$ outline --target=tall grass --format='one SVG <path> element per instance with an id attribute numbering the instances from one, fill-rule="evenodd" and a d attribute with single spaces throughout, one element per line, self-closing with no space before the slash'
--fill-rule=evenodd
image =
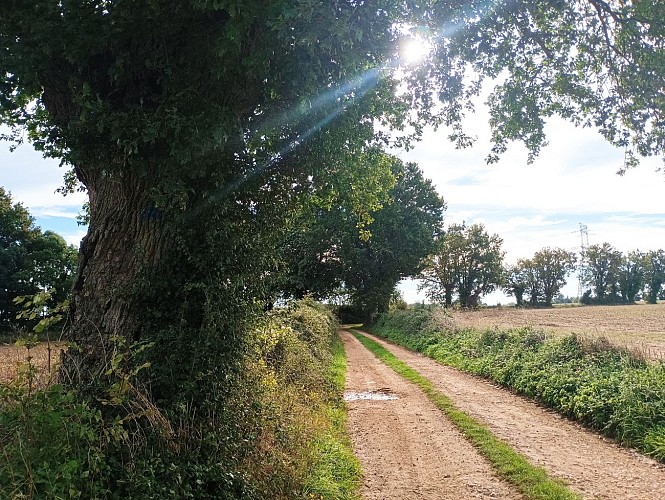
<path id="1" fill-rule="evenodd" d="M 440 362 L 489 379 L 535 399 L 566 416 L 617 440 L 621 444 L 634 447 L 665 463 L 665 362 L 652 363 L 635 354 L 613 346 L 608 341 L 587 339 L 574 335 L 557 338 L 547 338 L 544 333 L 529 328 L 506 330 L 483 330 L 451 328 L 448 322 L 433 319 L 439 312 L 430 310 L 425 320 L 423 310 L 406 310 L 383 315 L 372 329 L 373 333 L 420 352 Z M 414 321 L 419 326 L 413 329 Z"/>

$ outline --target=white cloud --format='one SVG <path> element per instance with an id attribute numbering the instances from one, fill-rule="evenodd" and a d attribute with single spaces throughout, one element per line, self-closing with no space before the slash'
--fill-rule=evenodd
<path id="1" fill-rule="evenodd" d="M 447 202 L 446 222 L 484 223 L 489 232 L 498 234 L 503 238 L 507 263 L 530 255 L 547 245 L 579 252 L 581 243 L 579 222 L 588 225 L 590 244 L 608 242 L 623 252 L 638 248 L 643 250 L 665 248 L 665 206 L 662 201 L 665 188 L 665 173 L 656 171 L 663 165 L 662 158 L 643 159 L 640 166 L 621 177 L 615 173 L 623 165 L 624 152 L 610 146 L 595 130 L 578 128 L 560 119 L 551 119 L 546 128 L 549 144 L 531 166 L 527 164 L 527 154 L 523 145 L 512 144 L 497 165 L 485 165 L 485 157 L 490 149 L 486 111 L 477 105 L 478 115 L 467 120 L 467 131 L 478 136 L 478 142 L 471 149 L 457 150 L 448 142 L 446 131 L 427 130 L 422 141 L 409 152 L 402 151 L 397 153 L 404 160 L 417 162 Z M 570 295 L 577 294 L 576 277 L 571 277 L 564 293 Z M 490 304 L 510 300 L 500 294 L 493 294 L 483 300 Z M 410 287 L 408 295 L 418 302 L 424 298 Z"/>
<path id="2" fill-rule="evenodd" d="M 0 142 L 0 185 L 10 191 L 13 199 L 23 203 L 33 215 L 51 215 L 56 213 L 63 214 L 68 217 L 75 217 L 86 199 L 84 193 L 76 193 L 65 197 L 55 191 L 63 185 L 64 169 L 59 167 L 59 161 L 52 159 L 45 159 L 28 144 L 24 144 L 11 154 L 8 143 Z M 6 128 L 0 128 L 0 133 L 6 132 Z"/>
<path id="3" fill-rule="evenodd" d="M 69 232 L 61 235 L 65 240 L 69 244 L 79 247 L 81 241 L 87 232 L 85 229 L 83 229 L 73 232 Z"/>
<path id="4" fill-rule="evenodd" d="M 579 230 L 578 222 L 586 223 L 594 234 L 615 237 L 615 246 L 626 245 L 638 235 L 641 243 L 651 247 L 663 246 L 665 242 L 659 229 L 665 216 L 662 195 L 665 185 L 665 174 L 656 171 L 661 165 L 661 158 L 644 159 L 640 166 L 621 177 L 615 173 L 623 163 L 623 153 L 609 145 L 593 130 L 577 128 L 561 120 L 551 120 L 546 129 L 550 142 L 533 164 L 528 166 L 525 148 L 518 144 L 512 145 L 498 164 L 486 166 L 484 158 L 489 149 L 489 131 L 480 114 L 472 123 L 480 140 L 473 148 L 459 151 L 447 141 L 445 131 L 427 131 L 422 142 L 411 151 L 398 153 L 403 159 L 418 162 L 426 176 L 431 179 L 448 204 L 446 222 L 483 222 L 491 232 L 498 232 L 508 243 L 513 237 L 525 242 L 543 237 L 543 246 L 555 244 L 557 237 Z M 545 231 L 546 226 L 562 228 L 563 232 Z M 569 238 L 562 237 L 562 246 L 573 245 Z M 639 218 L 643 214 L 650 215 L 645 219 Z"/>

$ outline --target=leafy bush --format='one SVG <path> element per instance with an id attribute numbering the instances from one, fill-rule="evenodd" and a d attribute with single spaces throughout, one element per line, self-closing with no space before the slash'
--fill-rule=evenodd
<path id="1" fill-rule="evenodd" d="M 665 462 L 665 362 L 651 363 L 623 349 L 613 346 L 605 339 L 586 340 L 575 335 L 548 339 L 545 334 L 528 328 L 509 330 L 490 330 L 458 329 L 435 319 L 436 310 L 412 309 L 384 314 L 372 329 L 374 333 L 429 356 L 441 362 L 471 373 L 485 377 L 535 399 L 569 417 L 614 438 L 622 444 L 635 447 Z"/>
<path id="2" fill-rule="evenodd" d="M 108 442 L 113 428 L 104 428 L 101 424 L 101 413 L 83 402 L 77 402 L 75 392 L 65 390 L 62 386 L 54 385 L 33 394 L 28 392 L 21 383 L 14 382 L 0 387 L 0 457 L 0 490 L 5 498 L 95 498 L 107 496 L 109 492 L 109 481 Z"/>
<path id="3" fill-rule="evenodd" d="M 151 370 L 144 357 L 156 348 L 150 344 L 129 345 L 119 338 L 101 389 L 93 397 L 55 383 L 35 392 L 29 382 L 30 366 L 24 377 L 0 387 L 0 497 L 53 498 L 265 498 L 286 499 L 306 497 L 332 499 L 353 498 L 361 474 L 344 430 L 345 408 L 342 398 L 344 358 L 336 331 L 337 324 L 325 308 L 307 299 L 266 315 L 256 321 L 242 361 L 236 366 L 223 365 L 223 358 L 206 373 L 192 373 L 193 380 L 183 382 L 183 393 L 193 397 L 200 391 L 201 401 L 182 399 L 181 404 L 164 408 L 159 401 L 151 401 L 142 387 L 142 372 Z"/>

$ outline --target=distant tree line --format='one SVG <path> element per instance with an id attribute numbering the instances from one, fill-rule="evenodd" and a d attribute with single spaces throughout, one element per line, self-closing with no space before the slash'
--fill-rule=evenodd
<path id="1" fill-rule="evenodd" d="M 582 281 L 588 288 L 582 298 L 582 302 L 603 304 L 614 303 L 630 303 L 640 296 L 648 303 L 655 304 L 657 300 L 665 298 L 663 286 L 665 282 L 665 251 L 661 249 L 642 252 L 638 250 L 629 252 L 624 254 L 608 243 L 604 243 L 600 245 L 591 245 L 582 257 L 582 264 L 580 271 Z"/>
<path id="2" fill-rule="evenodd" d="M 10 193 L 0 186 L 0 330 L 6 330 L 16 324 L 16 316 L 20 307 L 13 302 L 16 296 L 33 295 L 41 291 L 48 291 L 51 296 L 49 304 L 53 305 L 66 299 L 72 287 L 79 251 L 72 245 L 68 245 L 62 237 L 51 231 L 43 231 L 34 224 L 34 219 L 22 204 L 13 202 Z"/>
<path id="3" fill-rule="evenodd" d="M 567 302 L 560 292 L 573 272 L 578 271 L 582 283 L 587 289 L 579 301 L 588 304 L 606 304 L 629 303 L 642 298 L 649 303 L 655 304 L 658 299 L 665 299 L 665 252 L 661 249 L 647 252 L 633 251 L 624 254 L 608 243 L 591 246 L 578 257 L 576 253 L 560 248 L 546 247 L 538 251 L 530 258 L 519 259 L 515 264 L 505 266 L 503 261 L 505 253 L 502 249 L 502 239 L 496 234 L 490 235 L 482 224 L 452 224 L 441 238 L 437 252 L 429 256 L 420 277 L 422 281 L 421 288 L 432 301 L 450 307 L 455 303 L 462 307 L 477 307 L 481 297 L 498 289 L 502 289 L 509 295 L 515 297 L 517 306 L 550 306 L 554 303 Z"/>

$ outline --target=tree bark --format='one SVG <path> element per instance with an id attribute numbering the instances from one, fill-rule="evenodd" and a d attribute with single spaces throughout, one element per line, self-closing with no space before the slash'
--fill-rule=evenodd
<path id="1" fill-rule="evenodd" d="M 536 306 L 538 303 L 538 292 L 536 288 L 532 288 L 530 294 L 530 303 L 532 306 Z"/>
<path id="2" fill-rule="evenodd" d="M 523 291 L 515 290 L 516 306 L 519 307 L 523 306 Z"/>
<path id="3" fill-rule="evenodd" d="M 143 312 L 137 307 L 134 287 L 138 278 L 158 265 L 171 240 L 167 235 L 165 216 L 155 208 L 149 197 L 149 186 L 135 175 L 130 174 L 116 179 L 101 175 L 93 180 L 86 178 L 90 204 L 90 220 L 88 232 L 81 243 L 79 267 L 73 289 L 69 317 L 68 338 L 76 343 L 77 348 L 67 350 L 62 369 L 66 383 L 78 384 L 93 381 L 107 369 L 112 353 L 111 339 L 115 336 L 123 337 L 131 341 L 139 340 L 144 330 Z"/>
<path id="4" fill-rule="evenodd" d="M 454 287 L 453 283 L 448 285 L 444 285 L 445 293 L 445 306 L 448 308 L 452 307 L 452 298 Z"/>
<path id="5" fill-rule="evenodd" d="M 467 301 L 466 307 L 471 308 L 477 308 L 479 303 L 480 296 L 480 292 L 478 291 L 474 291 L 470 296 L 468 300 Z"/>
<path id="6" fill-rule="evenodd" d="M 652 281 L 649 287 L 649 291 L 647 295 L 647 304 L 657 304 L 658 295 L 662 286 L 662 282 L 658 281 Z"/>

